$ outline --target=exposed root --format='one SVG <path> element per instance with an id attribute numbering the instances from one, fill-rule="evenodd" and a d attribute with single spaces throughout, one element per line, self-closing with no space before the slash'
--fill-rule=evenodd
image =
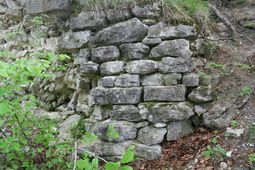
<path id="1" fill-rule="evenodd" d="M 237 33 L 235 29 L 235 28 L 231 23 L 225 16 L 220 13 L 220 11 L 216 8 L 217 7 L 211 4 L 208 4 L 209 7 L 216 15 L 223 23 L 228 29 L 230 31 L 232 39 L 234 40 L 235 36 L 236 38 Z"/>

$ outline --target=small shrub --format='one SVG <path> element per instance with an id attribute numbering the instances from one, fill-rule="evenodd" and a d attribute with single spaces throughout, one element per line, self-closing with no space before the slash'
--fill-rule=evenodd
<path id="1" fill-rule="evenodd" d="M 244 96 L 251 95 L 253 91 L 253 90 L 250 86 L 246 86 L 244 87 L 243 87 L 239 93 L 240 96 Z"/>

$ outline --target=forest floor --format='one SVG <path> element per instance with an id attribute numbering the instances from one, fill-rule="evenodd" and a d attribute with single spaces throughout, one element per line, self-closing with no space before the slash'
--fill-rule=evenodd
<path id="1" fill-rule="evenodd" d="M 139 161 L 133 164 L 134 169 L 139 170 L 146 170 L 189 169 L 196 170 L 231 169 L 242 170 L 255 169 L 255 92 L 255 7 L 255 0 L 245 0 L 241 1 L 234 0 L 226 6 L 221 8 L 220 12 L 229 19 L 231 23 L 236 27 L 237 34 L 234 41 L 224 37 L 227 37 L 229 33 L 228 29 L 219 21 L 213 26 L 213 30 L 210 34 L 213 39 L 222 39 L 214 42 L 217 46 L 217 51 L 203 59 L 205 66 L 201 68 L 204 71 L 219 75 L 218 83 L 213 87 L 217 93 L 217 97 L 227 103 L 228 99 L 238 94 L 247 87 L 251 87 L 253 92 L 249 94 L 249 98 L 245 104 L 241 106 L 235 114 L 232 121 L 229 125 L 230 128 L 244 130 L 244 132 L 240 137 L 226 135 L 226 127 L 216 131 L 209 130 L 204 127 L 200 127 L 194 134 L 180 139 L 174 142 L 164 142 L 162 155 L 159 161 Z M 215 63 L 216 67 L 212 68 L 208 67 L 209 62 Z M 209 157 L 205 157 L 204 152 L 211 154 Z M 250 159 L 254 159 L 253 166 Z M 207 148 L 211 145 L 211 149 Z"/>

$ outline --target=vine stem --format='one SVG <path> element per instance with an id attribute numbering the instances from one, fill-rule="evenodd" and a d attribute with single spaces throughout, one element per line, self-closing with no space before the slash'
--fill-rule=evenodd
<path id="1" fill-rule="evenodd" d="M 77 142 L 75 142 L 75 147 L 74 160 L 74 165 L 73 170 L 76 170 L 76 166 L 77 158 Z"/>
<path id="2" fill-rule="evenodd" d="M 106 163 L 108 163 L 108 161 L 101 157 L 97 156 L 93 153 L 84 149 L 79 148 L 79 150 L 81 150 L 92 156 L 101 160 Z"/>

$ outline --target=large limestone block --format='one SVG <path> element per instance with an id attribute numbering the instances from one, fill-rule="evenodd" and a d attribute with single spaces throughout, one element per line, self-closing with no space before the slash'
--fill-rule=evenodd
<path id="1" fill-rule="evenodd" d="M 122 61 L 112 61 L 108 62 L 101 64 L 100 69 L 102 75 L 115 75 L 120 73 L 123 72 L 124 68 L 124 64 L 126 64 Z"/>
<path id="2" fill-rule="evenodd" d="M 151 60 L 134 60 L 136 61 L 131 61 L 127 63 L 126 67 L 126 71 L 131 74 L 135 74 L 144 75 L 156 72 L 158 69 L 158 62 Z"/>
<path id="3" fill-rule="evenodd" d="M 160 13 L 161 13 L 159 6 L 158 6 L 155 4 L 151 5 L 150 3 L 149 5 L 141 6 L 137 6 L 139 5 L 134 6 L 131 10 L 134 15 L 139 18 L 156 18 L 160 17 Z"/>
<path id="4" fill-rule="evenodd" d="M 142 88 L 138 87 L 133 87 L 129 88 L 115 88 L 109 89 L 109 91 L 108 100 L 110 104 L 136 104 L 140 103 L 141 99 L 142 92 Z"/>
<path id="5" fill-rule="evenodd" d="M 107 22 L 106 17 L 104 12 L 100 11 L 83 11 L 85 12 L 81 12 L 78 16 L 75 17 L 71 17 L 70 22 L 70 26 L 73 31 L 79 31 L 88 29 L 91 30 L 97 30 L 102 28 L 107 25 Z"/>
<path id="6" fill-rule="evenodd" d="M 177 26 L 166 25 L 168 24 L 161 22 L 157 24 L 149 27 L 148 32 L 148 37 L 153 38 L 160 38 L 164 40 L 169 39 L 185 38 L 186 39 L 194 39 L 196 36 L 196 32 L 195 27 L 187 25 L 183 25 L 181 24 Z"/>
<path id="7" fill-rule="evenodd" d="M 95 126 L 93 133 L 96 135 L 101 139 L 106 141 L 121 142 L 134 139 L 137 135 L 137 130 L 134 123 L 123 121 L 111 121 L 107 120 L 103 122 L 102 122 Z M 115 131 L 119 134 L 119 137 L 117 138 L 113 138 L 107 134 L 109 129 L 108 130 L 109 125 L 113 126 Z"/>
<path id="8" fill-rule="evenodd" d="M 146 35 L 147 33 L 147 28 L 141 21 L 136 18 L 134 18 L 129 20 L 115 24 L 109 27 L 105 28 L 101 30 L 95 35 L 94 40 L 93 42 L 96 44 L 112 45 L 117 44 L 128 43 L 141 41 Z"/>
<path id="9" fill-rule="evenodd" d="M 185 86 L 181 85 L 177 85 L 175 86 L 148 86 L 144 87 L 144 101 L 185 101 L 185 96 L 186 90 Z"/>
<path id="10" fill-rule="evenodd" d="M 121 52 L 123 57 L 127 59 L 128 60 L 145 59 L 149 54 L 150 48 L 147 46 L 141 43 L 127 43 L 129 44 L 124 44 L 120 46 Z"/>
<path id="11" fill-rule="evenodd" d="M 117 22 L 126 20 L 132 18 L 132 16 L 131 12 L 128 8 L 124 9 L 120 9 L 116 8 L 117 9 L 110 9 L 106 11 L 106 16 L 108 20 L 112 23 L 116 23 Z"/>
<path id="12" fill-rule="evenodd" d="M 153 123 L 166 123 L 166 122 L 182 120 L 187 119 L 194 115 L 193 109 L 192 105 L 186 102 L 174 103 L 166 102 L 168 103 L 159 103 L 151 102 L 148 102 L 144 103 L 140 103 L 138 107 L 139 107 L 142 118 L 148 120 Z"/>
<path id="13" fill-rule="evenodd" d="M 140 87 L 124 88 L 113 88 L 109 89 L 98 87 L 99 88 L 95 88 L 90 91 L 90 100 L 91 104 L 101 105 L 114 104 L 137 104 L 140 102 L 141 98 L 142 90 Z"/>
<path id="14" fill-rule="evenodd" d="M 111 115 L 112 119 L 121 120 L 123 120 L 131 122 L 138 122 L 142 120 L 140 113 L 139 115 L 139 111 L 138 107 L 137 107 L 133 105 L 114 105 L 113 108 L 112 113 Z"/>
<path id="15" fill-rule="evenodd" d="M 162 151 L 162 149 L 160 145 L 154 145 L 150 146 L 142 144 L 136 143 L 132 143 L 135 147 L 135 155 L 140 158 L 146 160 L 155 160 L 160 158 Z"/>
<path id="16" fill-rule="evenodd" d="M 150 58 L 158 58 L 167 56 L 176 57 L 187 57 L 185 58 L 191 57 L 192 53 L 189 48 L 189 43 L 187 40 L 183 39 L 179 39 L 175 40 L 165 41 L 160 44 L 152 49 L 150 54 Z"/>
<path id="17" fill-rule="evenodd" d="M 42 0 L 26 0 L 24 11 L 26 15 L 38 15 L 44 13 L 49 14 L 53 14 L 57 16 L 64 17 L 66 17 L 65 18 L 69 16 L 71 11 L 71 0 L 46 0 L 48 1 Z"/>
<path id="18" fill-rule="evenodd" d="M 191 124 L 190 120 L 186 120 L 182 121 L 170 122 L 168 126 L 167 127 L 168 132 L 167 133 L 167 140 L 170 141 L 174 141 L 182 137 L 192 133 L 194 130 L 192 126 L 192 122 Z"/>
<path id="19" fill-rule="evenodd" d="M 98 63 L 102 63 L 104 62 L 118 60 L 120 58 L 120 54 L 119 49 L 115 46 L 102 46 L 104 47 L 100 47 L 92 49 L 91 58 L 92 61 Z"/>
<path id="20" fill-rule="evenodd" d="M 206 102 L 213 101 L 213 95 L 212 90 L 210 86 L 200 86 L 196 88 L 188 95 L 188 98 L 193 102 L 197 103 Z"/>
<path id="21" fill-rule="evenodd" d="M 67 53 L 71 53 L 77 51 L 79 49 L 87 46 L 89 41 L 91 37 L 91 31 L 82 31 L 78 32 L 68 32 L 62 35 L 58 40 L 58 49 L 60 52 Z"/>
<path id="22" fill-rule="evenodd" d="M 161 59 L 163 60 L 162 61 L 159 65 L 159 71 L 163 73 L 185 73 L 192 72 L 195 67 L 195 65 L 192 59 L 190 58 L 185 58 L 179 57 L 175 58 L 171 57 L 165 57 Z"/>
<path id="23" fill-rule="evenodd" d="M 115 86 L 120 87 L 136 87 L 140 85 L 140 80 L 139 75 L 121 74 L 123 75 L 121 75 L 116 77 Z"/>
<path id="24" fill-rule="evenodd" d="M 164 138 L 164 137 L 167 132 L 166 128 L 157 128 L 152 126 L 148 126 L 146 127 L 145 127 L 139 130 L 138 135 L 138 141 L 144 144 L 149 145 L 158 144 L 162 142 Z"/>

